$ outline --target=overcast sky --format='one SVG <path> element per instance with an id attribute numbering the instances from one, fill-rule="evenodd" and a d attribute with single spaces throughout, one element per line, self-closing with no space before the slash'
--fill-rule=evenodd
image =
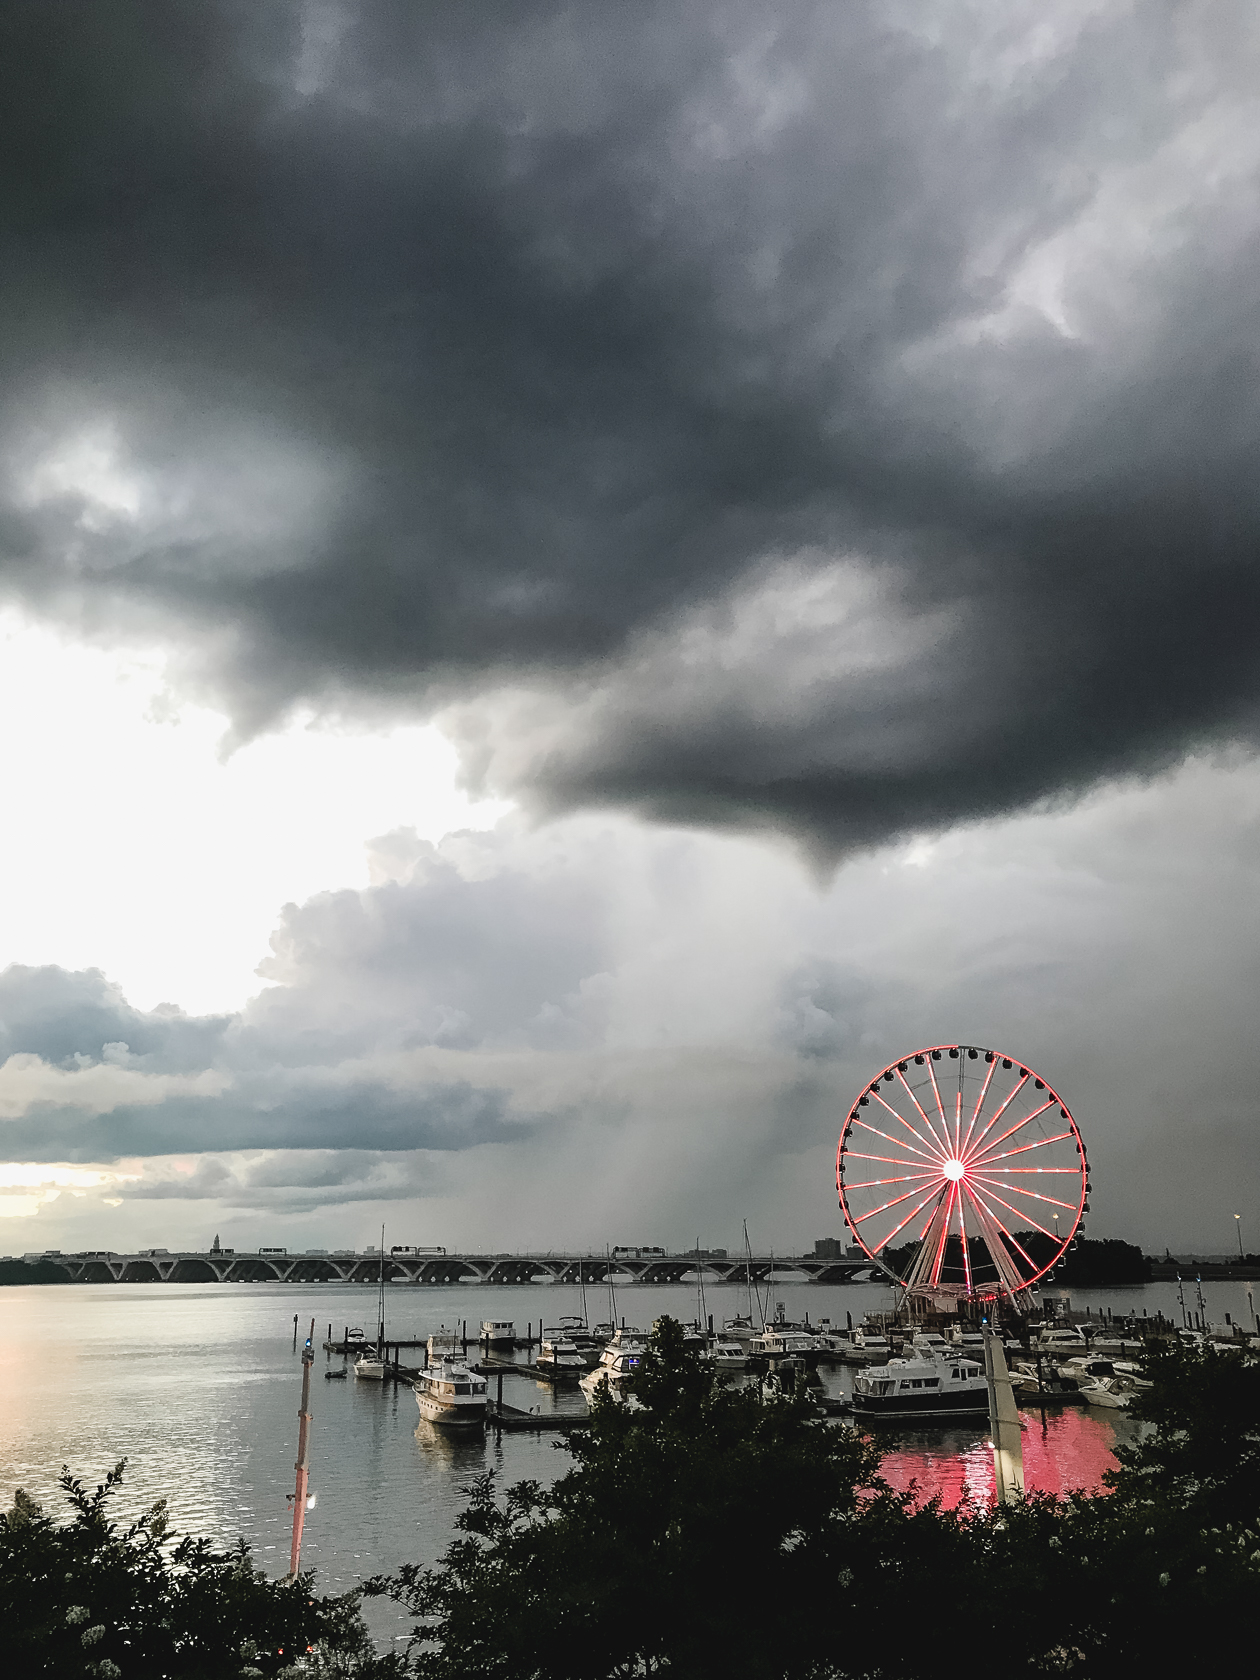
<path id="1" fill-rule="evenodd" d="M 701 1242 L 799 1248 L 836 1231 L 834 1143 L 853 1094 L 891 1058 L 954 1037 L 1030 1060 L 1072 1102 L 1094 1165 L 1091 1233 L 1211 1251 L 1260 1240 L 1254 1085 L 1260 717 L 1260 19 L 1243 4 L 624 4 L 14 0 L 0 15 L 0 762 L 5 793 L 0 914 L 0 1248 L 367 1243 L 384 1218 L 393 1240 L 501 1247 Z"/>

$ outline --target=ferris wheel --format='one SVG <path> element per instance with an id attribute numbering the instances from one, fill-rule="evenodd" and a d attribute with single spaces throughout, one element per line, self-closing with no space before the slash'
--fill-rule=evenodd
<path id="1" fill-rule="evenodd" d="M 1088 1210 L 1090 1185 L 1085 1145 L 1064 1099 L 1025 1063 L 993 1050 L 957 1044 L 928 1047 L 890 1064 L 864 1088 L 845 1121 L 837 1153 L 837 1183 L 843 1216 L 862 1251 L 895 1273 L 912 1296 L 963 1299 L 1020 1296 L 1055 1266 L 1075 1237 Z"/>

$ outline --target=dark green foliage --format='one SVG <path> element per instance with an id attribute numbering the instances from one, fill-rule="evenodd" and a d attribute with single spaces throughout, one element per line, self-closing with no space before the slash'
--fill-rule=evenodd
<path id="1" fill-rule="evenodd" d="M 7 1672 L 16 1675 L 94 1676 L 104 1680 L 210 1680 L 286 1674 L 385 1676 L 399 1672 L 395 1663 L 377 1663 L 358 1612 L 356 1594 L 327 1600 L 314 1596 L 308 1575 L 291 1585 L 271 1580 L 253 1568 L 245 1542 L 225 1555 L 187 1537 L 168 1544 L 163 1503 L 127 1529 L 110 1520 L 109 1503 L 123 1477 L 121 1464 L 92 1493 L 66 1472 L 61 1479 L 74 1518 L 59 1526 L 19 1489 L 12 1509 L 0 1518 L 0 1598 Z"/>
<path id="2" fill-rule="evenodd" d="M 1115 1239 L 1091 1239 L 1079 1238 L 1055 1266 L 1054 1281 L 1059 1284 L 1087 1287 L 1148 1283 L 1151 1279 L 1151 1262 L 1137 1246 Z M 1048 1264 L 1057 1250 L 1057 1243 L 1036 1231 L 1022 1231 L 1015 1234 L 1019 1244 L 1039 1267 Z"/>

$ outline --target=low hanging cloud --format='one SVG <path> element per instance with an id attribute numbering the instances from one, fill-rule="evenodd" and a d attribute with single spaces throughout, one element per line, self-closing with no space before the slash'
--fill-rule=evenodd
<path id="1" fill-rule="evenodd" d="M 375 885 L 288 907 L 276 931 L 266 986 L 239 1014 L 206 1020 L 134 1011 L 100 974 L 11 968 L 0 979 L 0 1032 L 16 1098 L 0 1123 L 0 1153 L 21 1166 L 15 1191 L 81 1172 L 41 1214 L 48 1241 L 69 1248 L 170 1241 L 175 1222 L 329 1246 L 366 1239 L 379 1216 L 412 1240 L 500 1250 L 639 1240 L 737 1245 L 748 1213 L 756 1240 L 784 1249 L 836 1231 L 833 1152 L 854 1094 L 892 1057 L 943 1039 L 990 1046 L 1023 1058 L 1067 1096 L 1089 1142 L 1097 1232 L 1175 1249 L 1222 1249 L 1220 1214 L 1255 1198 L 1252 1051 L 1257 973 L 1260 771 L 1197 761 L 1172 777 L 1110 790 L 1060 814 L 1034 813 L 859 858 L 821 889 L 779 850 L 736 838 L 666 832 L 592 814 L 533 829 L 518 819 L 432 847 L 403 832 L 375 844 Z M 86 1100 L 80 1107 L 59 1099 L 66 1082 Z"/>
<path id="2" fill-rule="evenodd" d="M 305 0 L 10 8 L 0 17 L 0 303 L 12 325 L 0 353 L 0 589 L 91 637 L 167 642 L 175 682 L 227 705 L 242 736 L 305 702 L 331 710 L 441 712 L 474 778 L 545 810 L 618 805 L 664 820 L 789 829 L 825 855 L 1077 793 L 1104 778 L 1167 766 L 1195 745 L 1257 738 L 1257 443 L 1260 20 L 1244 7 L 1140 8 L 1112 0 L 955 7 L 711 4 L 450 6 Z"/>

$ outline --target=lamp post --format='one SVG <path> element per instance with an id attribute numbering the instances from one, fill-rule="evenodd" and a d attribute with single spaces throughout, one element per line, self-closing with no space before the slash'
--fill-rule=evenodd
<path id="1" fill-rule="evenodd" d="M 1240 1257 L 1240 1261 L 1244 1260 L 1244 1255 L 1243 1244 L 1241 1234 L 1241 1215 L 1235 1212 L 1234 1217 L 1236 1224 L 1236 1233 Z"/>

